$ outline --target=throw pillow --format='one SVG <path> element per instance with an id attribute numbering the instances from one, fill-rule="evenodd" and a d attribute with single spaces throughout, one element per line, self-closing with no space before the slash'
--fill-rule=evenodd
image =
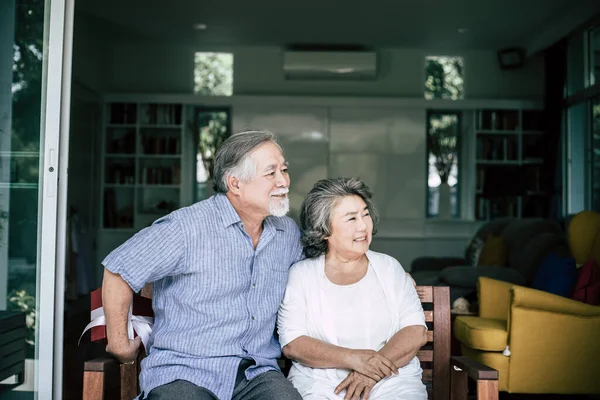
<path id="1" fill-rule="evenodd" d="M 589 260 L 588 262 L 578 269 L 575 287 L 571 298 L 591 305 L 600 305 L 600 266 L 593 260 Z"/>
<path id="2" fill-rule="evenodd" d="M 549 253 L 542 262 L 539 267 L 532 284 L 532 288 L 544 291 L 565 297 L 570 297 L 573 291 L 577 277 L 577 269 L 575 264 L 575 260 L 571 257 L 561 257 L 554 253 Z"/>
<path id="3" fill-rule="evenodd" d="M 465 254 L 468 265 L 475 266 L 477 265 L 485 241 L 479 237 L 475 236 L 470 243 Z"/>
<path id="4" fill-rule="evenodd" d="M 505 240 L 501 236 L 489 235 L 482 248 L 479 257 L 477 264 L 479 266 L 501 266 L 507 264 L 508 254 L 508 249 Z"/>

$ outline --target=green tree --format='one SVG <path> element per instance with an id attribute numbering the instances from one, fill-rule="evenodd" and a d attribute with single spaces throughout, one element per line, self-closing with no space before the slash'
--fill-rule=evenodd
<path id="1" fill-rule="evenodd" d="M 195 129 L 198 135 L 198 154 L 201 156 L 204 167 L 210 177 L 212 177 L 214 165 L 214 155 L 225 139 L 230 136 L 228 125 L 228 112 L 215 112 L 199 111 L 197 116 L 198 120 L 198 124 Z"/>
<path id="2" fill-rule="evenodd" d="M 454 100 L 461 99 L 464 97 L 463 60 L 461 57 L 445 57 L 431 56 L 426 58 L 425 69 L 426 74 L 425 83 L 425 99 L 449 99 Z"/>
<path id="3" fill-rule="evenodd" d="M 429 121 L 428 134 L 427 138 L 430 157 L 430 168 L 434 168 L 439 176 L 442 183 L 447 183 L 449 178 L 458 165 L 458 114 L 430 114 Z"/>
<path id="4" fill-rule="evenodd" d="M 231 96 L 233 93 L 233 54 L 229 53 L 213 53 L 199 52 L 195 54 L 194 84 L 195 83 L 194 93 L 202 95 L 223 96 Z"/>

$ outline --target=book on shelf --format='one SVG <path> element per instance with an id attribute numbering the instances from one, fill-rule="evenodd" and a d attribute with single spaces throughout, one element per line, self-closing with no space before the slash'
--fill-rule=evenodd
<path id="1" fill-rule="evenodd" d="M 135 124 L 137 119 L 137 105 L 134 103 L 111 103 L 109 107 L 109 113 L 108 124 Z"/>
<path id="2" fill-rule="evenodd" d="M 489 130 L 513 131 L 518 129 L 519 125 L 519 118 L 518 111 L 512 110 L 482 110 L 480 113 L 479 125 L 480 129 Z"/>
<path id="3" fill-rule="evenodd" d="M 152 125 L 172 125 L 174 126 L 181 125 L 181 117 L 182 106 L 178 104 L 147 104 L 142 106 L 141 119 L 141 124 Z"/>
<path id="4" fill-rule="evenodd" d="M 177 155 L 181 154 L 181 139 L 178 137 L 169 136 L 165 135 L 161 136 L 156 135 L 148 136 L 150 135 L 145 135 L 142 141 L 142 154 L 149 154 L 158 155 L 162 154 L 169 155 Z"/>
<path id="5" fill-rule="evenodd" d="M 147 166 L 142 168 L 141 178 L 142 180 L 141 184 L 154 185 L 167 185 L 180 184 L 181 180 L 181 167 L 178 165 L 174 166 L 166 167 L 159 166 L 155 167 L 151 167 Z"/>

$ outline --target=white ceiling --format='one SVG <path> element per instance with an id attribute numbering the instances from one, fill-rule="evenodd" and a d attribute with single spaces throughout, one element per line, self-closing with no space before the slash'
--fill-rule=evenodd
<path id="1" fill-rule="evenodd" d="M 600 0 L 347 0 L 229 0 L 76 0 L 76 10 L 108 21 L 133 33 L 155 40 L 207 46 L 236 45 L 286 45 L 296 43 L 325 44 L 352 44 L 377 47 L 390 47 L 498 49 L 514 46 L 526 46 L 539 35 L 564 19 L 575 9 L 598 10 Z M 209 27 L 204 31 L 193 30 L 193 24 L 204 23 Z M 458 33 L 459 28 L 468 29 L 467 33 Z"/>

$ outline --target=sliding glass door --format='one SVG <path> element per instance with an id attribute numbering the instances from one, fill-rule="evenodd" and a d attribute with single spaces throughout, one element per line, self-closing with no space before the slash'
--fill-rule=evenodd
<path id="1" fill-rule="evenodd" d="M 60 228 L 59 174 L 66 178 L 66 171 L 60 168 L 60 155 L 61 122 L 66 117 L 62 111 L 68 112 L 68 107 L 64 107 L 65 99 L 65 40 L 66 0 L 0 0 L 0 321 L 11 321 L 9 334 L 0 335 L 0 399 L 17 399 L 28 398 L 51 399 L 53 391 L 54 327 L 56 322 L 55 303 L 56 288 L 61 286 L 62 277 L 56 274 L 57 238 L 65 237 Z"/>

